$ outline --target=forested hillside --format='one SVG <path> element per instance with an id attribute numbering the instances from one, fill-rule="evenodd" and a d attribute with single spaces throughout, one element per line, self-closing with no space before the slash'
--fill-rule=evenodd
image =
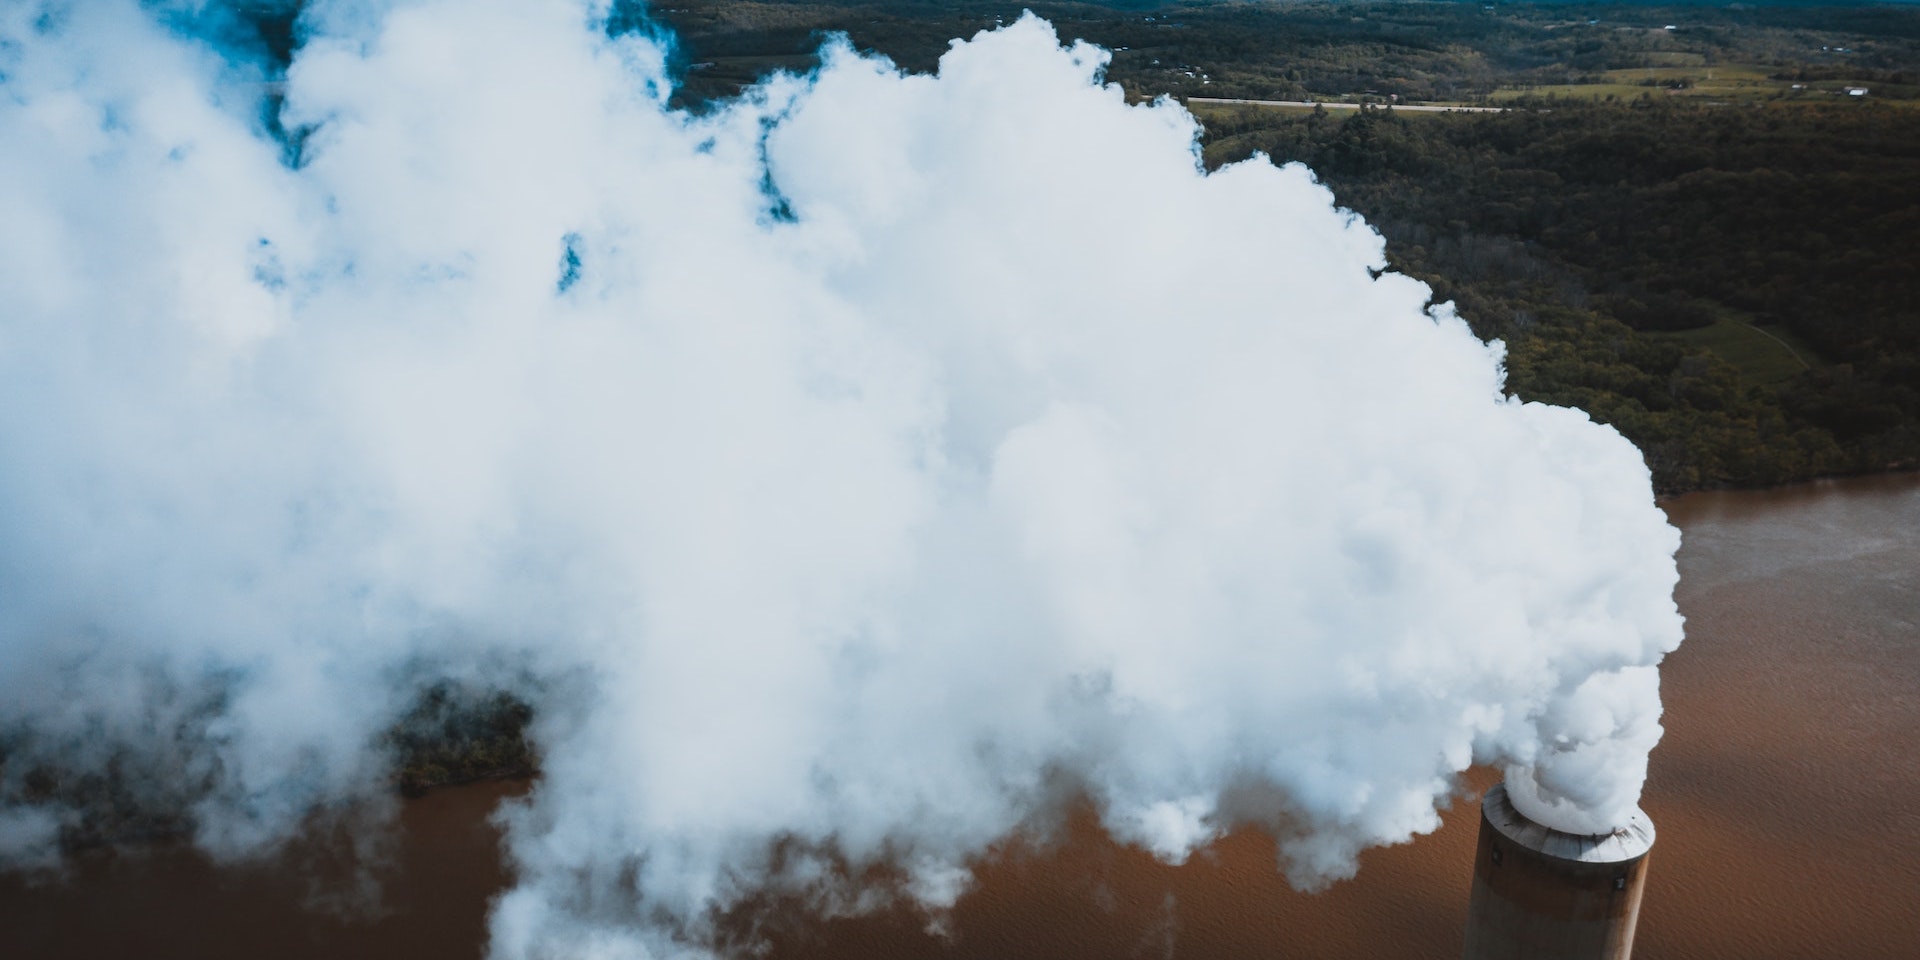
<path id="1" fill-rule="evenodd" d="M 826 34 L 843 33 L 860 49 L 884 53 L 905 70 L 931 71 L 950 40 L 1012 20 L 1028 9 L 1052 21 L 1065 39 L 1086 39 L 1114 52 L 1109 77 L 1137 98 L 1163 94 L 1291 100 L 1369 97 L 1377 100 L 1471 102 L 1574 88 L 1597 96 L 1634 97 L 1643 92 L 1711 97 L 1817 99 L 1841 96 L 1848 85 L 1869 84 L 1873 99 L 1920 98 L 1920 7 L 1890 5 L 1674 7 L 1611 3 L 1499 4 L 1365 0 L 1278 2 L 1089 3 L 1054 0 L 805 0 L 677 0 L 649 11 L 677 35 L 685 103 L 726 94 L 774 68 L 806 69 Z"/>
<path id="2" fill-rule="evenodd" d="M 1920 188 L 1920 124 L 1910 112 L 1886 109 L 1701 107 L 1651 100 L 1624 104 L 1558 102 L 1502 113 L 1410 117 L 1379 109 L 1345 115 L 1248 109 L 1208 114 L 1210 164 L 1242 159 L 1255 151 L 1306 163 L 1387 236 L 1394 265 L 1431 283 L 1441 299 L 1455 299 L 1478 332 L 1510 343 L 1511 388 L 1524 397 L 1581 406 L 1639 443 L 1664 490 L 1775 483 L 1821 474 L 1912 466 L 1920 455 Z"/>
<path id="3" fill-rule="evenodd" d="M 1569 3 L 1534 5 L 1386 2 L 1117 4 L 863 1 L 802 3 L 684 0 L 654 12 L 680 34 L 681 101 L 694 109 L 775 69 L 805 70 L 830 32 L 913 70 L 932 70 L 950 40 L 1016 17 L 1025 6 L 1053 20 L 1064 38 L 1086 38 L 1115 51 L 1108 76 L 1135 99 L 1180 96 L 1204 119 L 1209 165 L 1263 154 L 1308 163 L 1339 198 L 1384 232 L 1395 267 L 1425 279 L 1484 335 L 1508 342 L 1510 387 L 1519 397 L 1580 406 L 1639 444 L 1663 493 L 1920 466 L 1920 91 L 1920 8 L 1883 5 L 1720 7 Z M 1450 114 L 1221 106 L 1228 98 L 1361 102 L 1380 107 L 1426 102 L 1512 106 L 1506 113 Z"/>

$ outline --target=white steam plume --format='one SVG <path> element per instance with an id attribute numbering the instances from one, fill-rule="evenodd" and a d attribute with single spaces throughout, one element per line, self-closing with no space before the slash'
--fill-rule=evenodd
<path id="1" fill-rule="evenodd" d="M 496 955 L 664 955 L 701 947 L 710 911 L 770 886 L 843 910 L 872 902 L 831 866 L 891 864 L 903 893 L 937 907 L 964 891 L 968 859 L 1042 813 L 1064 782 L 1091 795 L 1110 830 L 1173 861 L 1237 823 L 1281 829 L 1286 870 L 1302 884 L 1350 874 L 1358 850 L 1425 832 L 1470 763 L 1508 764 L 1538 788 L 1534 810 L 1565 829 L 1606 830 L 1634 807 L 1658 728 L 1657 661 L 1680 641 L 1671 529 L 1633 447 L 1580 412 L 1503 399 L 1501 359 L 1419 283 L 1382 270 L 1383 242 L 1298 166 L 1198 167 L 1195 122 L 1175 103 L 1131 107 L 1099 79 L 1106 56 L 1031 17 L 952 47 L 936 76 L 912 76 L 835 46 L 816 77 L 782 77 L 699 119 L 664 107 L 663 53 L 648 39 L 607 37 L 587 8 L 564 0 L 479 0 L 326 7 L 286 78 L 285 125 L 312 129 L 295 166 L 257 120 L 262 79 L 127 2 L 6 6 L 0 19 L 0 660 L 0 858 L 45 863 L 75 812 L 21 779 L 36 761 L 104 771 L 185 812 L 204 847 L 231 856 L 271 849 L 316 809 L 344 809 L 383 792 L 380 735 L 436 677 L 514 686 L 537 706 L 542 781 L 507 817 L 519 881 L 493 915 Z"/>

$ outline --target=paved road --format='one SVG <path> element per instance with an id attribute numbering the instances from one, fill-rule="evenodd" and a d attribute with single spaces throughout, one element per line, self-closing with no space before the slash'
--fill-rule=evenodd
<path id="1" fill-rule="evenodd" d="M 1386 106 L 1381 104 L 1335 103 L 1330 102 L 1320 103 L 1309 101 L 1280 101 L 1227 98 L 1195 97 L 1186 98 L 1189 103 L 1227 105 L 1243 105 L 1302 108 L 1309 109 L 1318 106 L 1328 109 L 1359 109 L 1363 106 Z M 1426 105 L 1411 105 L 1395 104 L 1391 107 L 1397 111 L 1422 112 L 1503 112 L 1508 108 L 1469 106 Z"/>

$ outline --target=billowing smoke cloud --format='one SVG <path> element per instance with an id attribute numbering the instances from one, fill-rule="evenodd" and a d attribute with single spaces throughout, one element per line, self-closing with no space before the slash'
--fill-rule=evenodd
<path id="1" fill-rule="evenodd" d="M 1098 79 L 1106 56 L 1031 18 L 954 45 L 935 76 L 910 76 L 836 46 L 816 76 L 780 78 L 698 118 L 666 108 L 662 50 L 644 37 L 608 38 L 590 10 L 564 0 L 465 0 L 314 9 L 278 115 L 298 154 L 264 129 L 262 75 L 131 3 L 9 4 L 0 18 L 0 550 L 0 856 L 44 864 L 80 813 L 21 772 L 55 761 L 168 811 L 222 856 L 269 850 L 316 814 L 362 808 L 385 792 L 381 735 L 435 679 L 510 687 L 535 704 L 543 779 L 506 817 L 518 882 L 493 915 L 497 955 L 665 955 L 704 943 L 710 911 L 769 888 L 849 911 L 898 894 L 938 907 L 964 891 L 968 859 L 1081 790 L 1117 835 L 1174 860 L 1241 823 L 1272 827 L 1299 883 L 1349 875 L 1358 850 L 1433 829 L 1461 770 L 1478 761 L 1514 767 L 1518 802 L 1567 829 L 1604 830 L 1634 808 L 1658 728 L 1657 661 L 1679 641 L 1673 530 L 1651 502 L 1648 473 L 1628 442 L 1576 411 L 1504 399 L 1500 352 L 1384 263 L 1382 241 L 1300 168 L 1255 161 L 1204 174 L 1193 121 L 1176 103 L 1131 106 Z M 880 894 L 847 877 L 893 877 Z"/>

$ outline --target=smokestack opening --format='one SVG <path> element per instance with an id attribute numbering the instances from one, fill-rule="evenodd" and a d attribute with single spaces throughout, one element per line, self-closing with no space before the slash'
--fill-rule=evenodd
<path id="1" fill-rule="evenodd" d="M 1482 816 L 1464 952 L 1465 960 L 1516 960 L 1549 957 L 1571 960 L 1626 960 L 1630 955 L 1655 828 L 1637 807 L 1622 826 L 1608 833 L 1578 834 L 1557 830 L 1533 821 L 1515 809 L 1504 782 L 1489 790 L 1482 802 Z"/>

